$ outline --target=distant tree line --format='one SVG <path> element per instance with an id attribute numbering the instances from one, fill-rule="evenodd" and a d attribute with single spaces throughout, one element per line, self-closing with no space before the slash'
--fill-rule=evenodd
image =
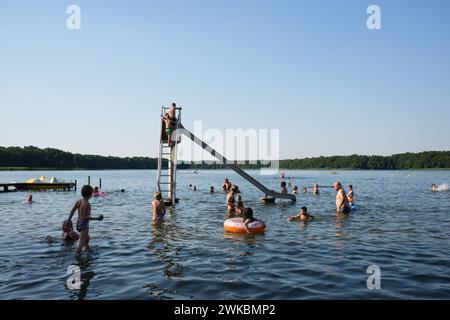
<path id="1" fill-rule="evenodd" d="M 361 155 L 341 156 L 320 157 L 303 159 L 285 160 L 280 161 L 280 167 L 287 169 L 349 169 L 372 170 L 395 170 L 418 169 L 450 169 L 450 151 L 428 151 L 430 152 L 412 153 L 406 153 L 387 156 L 365 156 Z"/>
<path id="2" fill-rule="evenodd" d="M 54 169 L 87 169 L 92 170 L 99 169 L 156 169 L 158 161 L 156 158 L 142 157 L 118 157 L 74 154 L 56 149 L 48 148 L 42 149 L 32 146 L 27 147 L 0 147 L 0 167 L 12 168 L 17 167 L 35 169 L 43 168 Z M 291 170 L 300 169 L 347 169 L 376 170 L 380 169 L 391 170 L 420 169 L 450 169 L 450 151 L 428 151 L 430 152 L 396 154 L 391 156 L 364 156 L 360 155 L 321 157 L 301 159 L 280 160 L 280 168 Z M 227 167 L 222 164 L 204 163 L 182 163 L 178 168 L 185 169 L 221 169 Z M 238 165 L 245 169 L 256 169 L 270 166 L 259 163 L 248 163 Z"/>
<path id="3" fill-rule="evenodd" d="M 157 169 L 157 159 L 144 157 L 128 157 L 124 158 L 118 157 L 91 155 L 72 154 L 72 153 L 50 148 L 41 149 L 33 146 L 23 148 L 17 147 L 0 147 L 0 167 L 24 167 L 32 169 L 37 168 L 66 169 L 153 169 Z"/>

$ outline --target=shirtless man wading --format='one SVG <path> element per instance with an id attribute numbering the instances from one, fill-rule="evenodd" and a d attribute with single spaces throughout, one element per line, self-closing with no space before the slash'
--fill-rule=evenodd
<path id="1" fill-rule="evenodd" d="M 343 213 L 347 214 L 351 212 L 351 211 L 347 197 L 345 192 L 340 182 L 335 182 L 334 187 L 334 188 L 337 192 L 336 199 L 336 204 L 337 212 L 339 213 Z"/>

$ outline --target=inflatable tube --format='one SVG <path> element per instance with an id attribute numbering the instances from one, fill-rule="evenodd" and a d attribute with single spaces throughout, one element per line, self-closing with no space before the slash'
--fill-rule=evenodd
<path id="1" fill-rule="evenodd" d="M 105 192 L 94 192 L 93 195 L 93 197 L 103 197 L 107 195 Z"/>
<path id="2" fill-rule="evenodd" d="M 224 223 L 224 227 L 225 231 L 233 233 L 247 233 L 247 232 L 244 227 L 243 220 L 242 218 L 230 218 L 232 219 L 227 219 Z M 264 222 L 260 220 L 256 220 L 248 225 L 248 228 L 251 233 L 264 233 L 265 229 L 265 224 Z"/>

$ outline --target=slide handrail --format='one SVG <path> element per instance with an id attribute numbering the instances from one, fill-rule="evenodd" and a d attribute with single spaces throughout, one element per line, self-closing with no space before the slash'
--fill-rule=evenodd
<path id="1" fill-rule="evenodd" d="M 282 194 L 273 190 L 269 189 L 247 173 L 236 165 L 229 162 L 225 157 L 201 140 L 188 130 L 180 123 L 180 128 L 183 134 L 195 143 L 215 157 L 225 165 L 227 166 L 253 185 L 262 192 L 268 197 L 284 199 L 288 199 L 296 202 L 296 196 L 292 194 Z"/>

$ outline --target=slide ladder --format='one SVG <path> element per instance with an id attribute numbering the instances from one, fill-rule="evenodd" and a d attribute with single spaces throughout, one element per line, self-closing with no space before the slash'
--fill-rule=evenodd
<path id="1" fill-rule="evenodd" d="M 249 182 L 262 192 L 264 193 L 266 198 L 271 198 L 288 199 L 296 202 L 296 196 L 292 194 L 282 194 L 273 190 L 269 189 L 236 165 L 229 162 L 226 158 L 197 137 L 188 130 L 184 128 L 184 126 L 179 123 L 179 129 L 181 129 L 182 133 L 195 143 L 215 157 L 228 167 L 233 170 L 243 178 Z"/>
<path id="2" fill-rule="evenodd" d="M 176 195 L 176 185 L 177 163 L 177 147 L 180 140 L 180 133 L 181 117 L 181 108 L 177 108 L 178 113 L 177 118 L 178 120 L 176 129 L 174 132 L 175 136 L 169 137 L 167 135 L 164 121 L 161 119 L 161 131 L 158 162 L 157 183 L 158 191 L 162 193 L 163 199 L 166 205 L 172 205 L 178 202 Z M 162 107 L 161 112 L 161 117 L 165 115 L 169 108 L 165 107 Z M 173 139 L 173 143 L 171 147 L 168 140 L 172 138 Z"/>

